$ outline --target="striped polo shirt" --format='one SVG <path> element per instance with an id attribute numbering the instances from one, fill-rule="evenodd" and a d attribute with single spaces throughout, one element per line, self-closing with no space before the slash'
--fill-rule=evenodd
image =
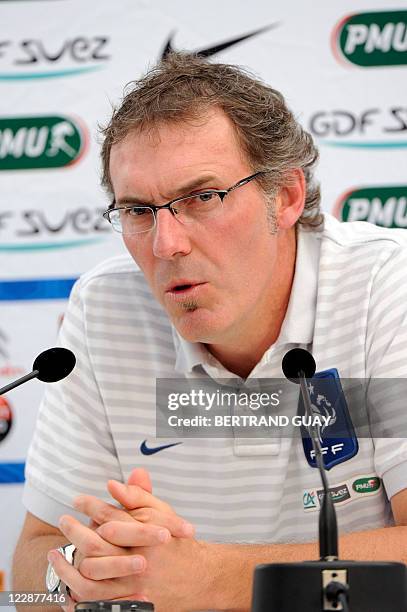
<path id="1" fill-rule="evenodd" d="M 163 308 L 154 299 L 143 276 L 130 257 L 122 256 L 106 261 L 81 277 L 74 287 L 61 331 L 60 344 L 72 349 L 77 358 L 77 366 L 69 377 L 47 387 L 28 455 L 23 500 L 28 511 L 54 526 L 63 512 L 88 521 L 72 509 L 72 499 L 83 492 L 111 501 L 105 487 L 108 479 L 126 480 L 133 467 L 145 467 L 151 474 L 154 494 L 171 505 L 178 514 L 196 525 L 198 539 L 222 542 L 298 542 L 317 539 L 319 472 L 308 464 L 300 438 L 184 438 L 181 443 L 149 455 L 141 453 L 143 442 L 150 448 L 180 442 L 180 438 L 156 438 L 156 378 L 208 377 L 254 388 L 260 378 L 282 377 L 281 360 L 288 349 L 299 346 L 312 350 L 319 372 L 336 367 L 341 378 L 407 378 L 407 286 L 405 279 L 407 264 L 407 234 L 400 230 L 387 230 L 362 222 L 342 224 L 325 214 L 324 229 L 319 232 L 298 228 L 296 266 L 290 301 L 278 340 L 269 348 L 245 381 L 228 371 L 200 344 L 187 342 L 174 330 Z M 389 498 L 407 486 L 407 439 L 359 438 L 357 454 L 329 469 L 328 476 L 335 498 L 340 533 L 377 528 L 393 524 Z"/>

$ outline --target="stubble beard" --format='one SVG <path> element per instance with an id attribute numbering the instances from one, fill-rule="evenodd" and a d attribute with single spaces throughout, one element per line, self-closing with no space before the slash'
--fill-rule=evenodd
<path id="1" fill-rule="evenodd" d="M 193 312 L 199 308 L 197 300 L 189 299 L 184 302 L 181 303 L 181 308 L 186 312 Z"/>

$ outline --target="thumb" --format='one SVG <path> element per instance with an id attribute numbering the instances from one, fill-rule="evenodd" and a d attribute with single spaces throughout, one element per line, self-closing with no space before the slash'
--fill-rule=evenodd
<path id="1" fill-rule="evenodd" d="M 136 485 L 140 487 L 149 493 L 152 493 L 152 485 L 150 477 L 148 471 L 143 468 L 136 468 L 131 471 L 126 484 L 129 485 Z"/>

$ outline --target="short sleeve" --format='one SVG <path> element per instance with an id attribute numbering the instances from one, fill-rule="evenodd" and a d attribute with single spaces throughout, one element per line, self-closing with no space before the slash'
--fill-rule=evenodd
<path id="1" fill-rule="evenodd" d="M 379 427 L 373 427 L 375 450 L 375 464 L 377 473 L 382 479 L 389 499 L 398 492 L 407 488 L 407 412 L 406 408 L 407 392 L 407 247 L 399 246 L 392 253 L 378 271 L 372 285 L 366 340 L 366 370 L 369 381 L 369 406 L 373 409 L 372 422 L 379 423 Z"/>
<path id="2" fill-rule="evenodd" d="M 73 351 L 77 360 L 76 366 L 71 374 L 61 381 L 47 385 L 46 392 L 40 407 L 35 429 L 26 461 L 26 481 L 23 498 L 26 509 L 42 520 L 55 525 L 60 514 L 71 511 L 73 499 L 78 494 L 90 494 L 111 501 L 105 485 L 108 479 L 123 479 L 104 406 L 87 348 L 85 310 L 81 297 L 81 280 L 73 287 L 60 335 L 60 345 Z"/>

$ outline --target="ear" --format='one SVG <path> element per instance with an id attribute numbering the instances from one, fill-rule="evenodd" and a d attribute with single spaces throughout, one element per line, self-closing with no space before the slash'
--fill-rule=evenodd
<path id="1" fill-rule="evenodd" d="M 290 174 L 288 184 L 282 187 L 276 198 L 276 204 L 277 224 L 279 229 L 289 229 L 294 226 L 304 210 L 305 198 L 305 178 L 302 169 L 295 169 Z"/>

